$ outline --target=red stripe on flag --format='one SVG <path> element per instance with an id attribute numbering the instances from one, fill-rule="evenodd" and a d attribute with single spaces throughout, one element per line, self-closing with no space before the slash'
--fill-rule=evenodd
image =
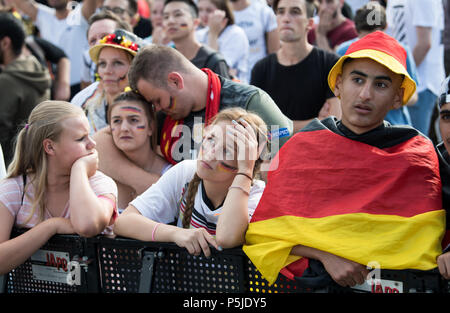
<path id="1" fill-rule="evenodd" d="M 416 136 L 402 143 L 387 149 L 381 149 L 343 137 L 328 130 L 318 130 L 298 133 L 279 150 L 279 163 L 277 169 L 269 172 L 268 182 L 258 207 L 253 215 L 252 222 L 288 215 L 316 218 L 342 214 L 361 213 L 395 215 L 408 217 L 434 210 L 442 209 L 441 196 L 441 185 L 437 158 L 432 142 L 421 136 Z"/>

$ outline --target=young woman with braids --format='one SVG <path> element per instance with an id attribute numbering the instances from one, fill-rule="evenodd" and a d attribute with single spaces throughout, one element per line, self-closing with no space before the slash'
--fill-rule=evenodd
<path id="1" fill-rule="evenodd" d="M 234 247 L 243 244 L 248 223 L 258 203 L 264 189 L 264 182 L 255 179 L 261 163 L 261 153 L 267 142 L 267 127 L 259 116 L 239 108 L 231 108 L 219 112 L 211 123 L 205 130 L 200 152 L 197 160 L 184 160 L 170 169 L 151 187 L 132 202 L 116 221 L 114 232 L 119 235 L 146 241 L 174 242 L 181 247 L 185 247 L 190 254 L 198 255 L 202 252 L 208 257 L 210 253 L 209 244 L 217 249 Z"/>
<path id="2" fill-rule="evenodd" d="M 101 233 L 112 234 L 112 225 L 117 215 L 116 203 L 117 188 L 113 180 L 97 170 L 98 158 L 95 148 L 96 144 L 89 135 L 89 123 L 82 109 L 65 101 L 45 101 L 36 106 L 32 111 L 26 124 L 18 134 L 14 158 L 8 169 L 8 176 L 0 182 L 0 274 L 7 273 L 25 261 L 55 234 L 78 234 L 85 237 L 90 237 Z M 12 227 L 29 228 L 31 229 L 17 237 L 10 239 Z"/>

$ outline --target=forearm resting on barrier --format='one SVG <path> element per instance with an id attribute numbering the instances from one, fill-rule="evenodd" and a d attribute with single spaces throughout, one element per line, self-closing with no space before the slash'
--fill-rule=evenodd
<path id="1" fill-rule="evenodd" d="M 70 178 L 70 209 L 71 213 L 70 218 L 76 232 L 83 237 L 91 237 L 100 234 L 110 222 L 113 215 L 113 204 L 109 201 L 97 197 L 90 185 L 88 177 L 92 176 L 96 169 L 95 154 L 92 155 L 83 157 L 77 160 L 72 167 Z M 104 195 L 110 197 L 111 201 L 116 201 L 113 195 L 109 194 Z"/>
<path id="2" fill-rule="evenodd" d="M 365 280 L 369 272 L 366 267 L 360 264 L 324 251 L 313 248 L 300 245 L 296 245 L 291 251 L 291 254 L 318 260 L 322 263 L 327 271 L 335 282 L 342 286 L 353 286 L 364 283 Z"/>
<path id="3" fill-rule="evenodd" d="M 6 232 L 2 232 L 2 243 L 0 243 L 0 275 L 6 274 L 23 263 L 49 240 L 54 234 L 72 234 L 74 231 L 69 219 L 61 218 L 51 218 L 40 223 L 28 231 L 21 235 L 12 239 L 9 239 L 11 228 L 10 228 L 6 239 L 5 236 Z"/>
<path id="4" fill-rule="evenodd" d="M 210 254 L 209 243 L 217 249 L 219 249 L 213 237 L 207 233 L 205 229 L 201 228 L 195 229 L 186 229 L 174 226 L 156 222 L 143 216 L 136 208 L 131 205 L 129 205 L 125 211 L 120 215 L 114 225 L 114 230 L 115 234 L 125 237 L 132 238 L 144 241 L 171 242 L 175 243 L 180 247 L 186 248 L 190 254 L 199 255 L 202 251 L 208 257 Z"/>

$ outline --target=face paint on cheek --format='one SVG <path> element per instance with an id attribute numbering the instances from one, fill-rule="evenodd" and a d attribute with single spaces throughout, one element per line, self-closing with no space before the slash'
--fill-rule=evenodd
<path id="1" fill-rule="evenodd" d="M 219 171 L 223 172 L 232 173 L 236 173 L 238 169 L 229 165 L 226 164 L 222 162 L 219 162 L 217 167 Z"/>
<path id="2" fill-rule="evenodd" d="M 189 26 L 185 23 L 181 23 L 183 24 L 180 24 L 180 28 L 183 29 L 187 29 L 188 27 Z"/>
<path id="3" fill-rule="evenodd" d="M 168 110 L 172 110 L 175 109 L 176 105 L 176 98 L 172 97 L 170 97 L 170 103 L 168 109 Z"/>
<path id="4" fill-rule="evenodd" d="M 141 125 L 136 127 L 138 130 L 145 130 L 146 129 L 145 125 Z"/>

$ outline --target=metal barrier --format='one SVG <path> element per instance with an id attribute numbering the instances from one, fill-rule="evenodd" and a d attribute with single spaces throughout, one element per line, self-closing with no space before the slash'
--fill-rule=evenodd
<path id="1" fill-rule="evenodd" d="M 6 293 L 76 293 L 99 292 L 99 286 L 96 247 L 94 242 L 82 237 L 75 235 L 59 235 L 53 237 L 27 261 L 6 275 Z M 23 232 L 17 231 L 13 231 L 13 237 L 18 235 Z"/>
<path id="2" fill-rule="evenodd" d="M 212 255 L 208 258 L 201 256 L 194 256 L 187 253 L 185 249 L 180 248 L 174 244 L 166 243 L 143 242 L 122 238 L 111 239 L 103 237 L 98 241 L 99 264 L 102 283 L 102 292 L 119 292 L 146 293 L 150 292 L 159 293 L 177 293 L 244 292 L 244 284 L 243 261 L 244 255 L 240 249 L 231 249 L 223 253 L 216 251 L 212 248 Z"/>
<path id="3" fill-rule="evenodd" d="M 295 280 L 290 280 L 281 275 L 271 287 L 239 247 L 218 252 L 213 248 L 211 257 L 189 255 L 186 250 L 171 243 L 144 242 L 130 239 L 99 236 L 94 238 L 84 238 L 74 235 L 59 235 L 53 237 L 25 263 L 5 275 L 5 282 L 0 281 L 0 293 L 4 287 L 7 293 L 219 293 L 258 293 L 262 294 L 283 293 L 318 293 L 322 292 L 335 293 L 349 292 L 402 293 L 420 292 L 449 293 L 449 285 L 436 270 L 424 272 L 411 270 L 403 271 L 381 270 L 381 282 L 376 285 L 359 287 L 359 289 L 343 288 L 333 282 L 325 286 L 313 287 Z M 23 233 L 15 231 L 13 236 Z"/>

